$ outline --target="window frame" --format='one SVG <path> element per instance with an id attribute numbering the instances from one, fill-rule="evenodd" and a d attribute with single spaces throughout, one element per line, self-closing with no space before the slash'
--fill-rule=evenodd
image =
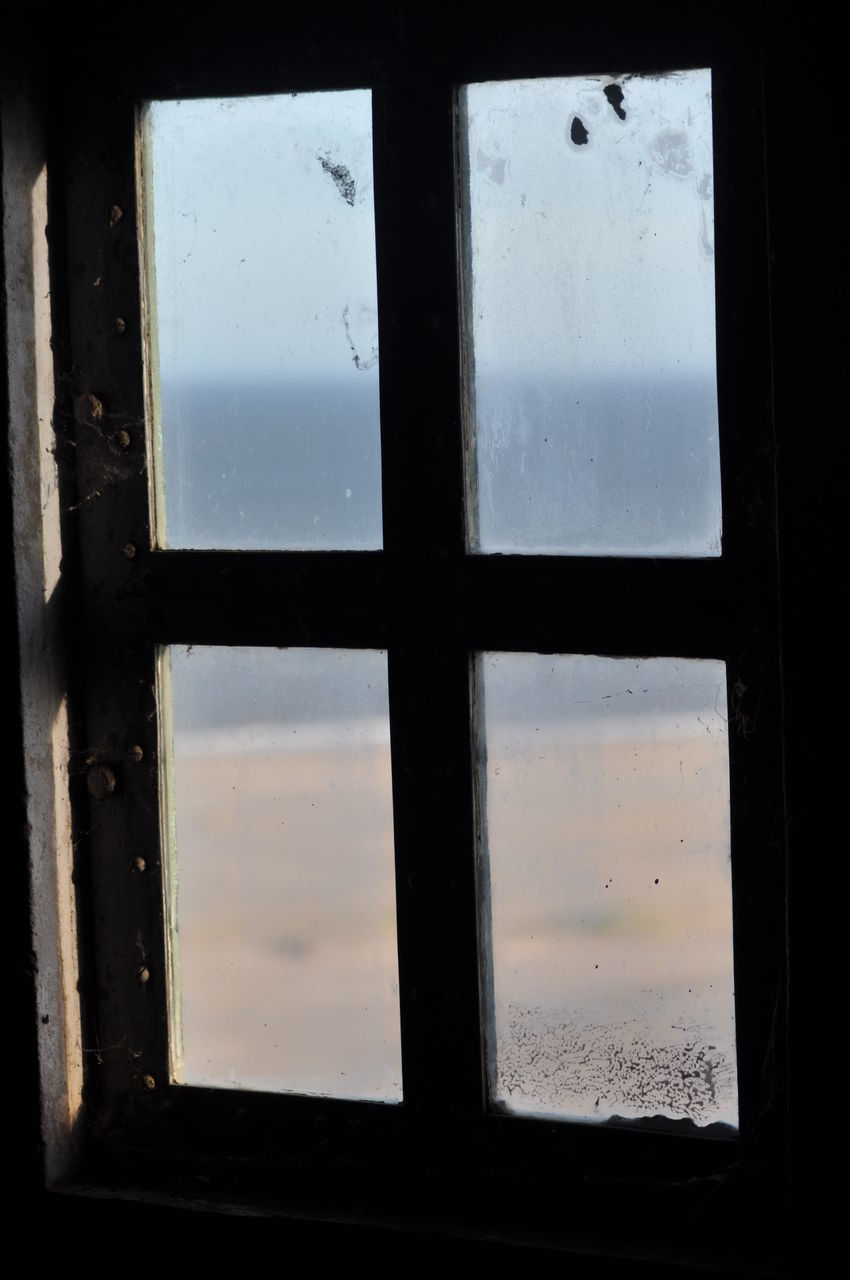
<path id="1" fill-rule="evenodd" d="M 206 1184 L 213 1202 L 287 1203 L 295 1213 L 356 1212 L 365 1184 L 380 1221 L 406 1214 L 417 1199 L 455 1224 L 519 1239 L 533 1230 L 564 1232 L 561 1200 L 568 1190 L 576 1223 L 593 1234 L 620 1213 L 624 1236 L 648 1248 L 656 1234 L 641 1218 L 672 1204 L 684 1248 L 688 1212 L 721 1227 L 745 1211 L 742 1198 L 710 1195 L 745 1173 L 776 1189 L 774 1161 L 784 1139 L 783 1074 L 784 890 L 771 424 L 764 381 L 769 367 L 762 176 L 751 164 L 762 148 L 757 80 L 740 52 L 688 38 L 662 59 L 668 67 L 711 64 L 715 69 L 715 139 L 717 192 L 717 316 L 725 554 L 716 562 L 469 556 L 464 550 L 460 367 L 453 86 L 478 79 L 591 71 L 605 65 L 611 48 L 602 32 L 565 55 L 541 34 L 522 48 L 475 50 L 472 40 L 389 48 L 328 51 L 290 50 L 290 65 L 235 70 L 217 57 L 180 73 L 179 84 L 212 97 L 246 87 L 364 87 L 367 72 L 375 94 L 375 176 L 380 330 L 385 549 L 382 553 L 152 552 L 148 547 L 133 157 L 126 141 L 136 98 L 173 94 L 174 66 L 155 74 L 145 53 L 118 74 L 105 67 L 70 107 L 54 85 L 51 124 L 68 183 L 53 204 L 68 243 L 52 242 L 54 275 L 67 286 L 56 307 L 66 338 L 54 347 L 61 380 L 57 423 L 71 422 L 74 494 L 66 541 L 80 546 L 77 584 L 86 594 L 73 639 L 78 681 L 70 789 L 77 819 L 76 874 L 90 1127 L 80 1169 L 127 1189 Z M 671 1124 L 675 1137 L 641 1126 L 550 1125 L 484 1113 L 479 1013 L 469 680 L 470 655 L 479 649 L 724 657 L 729 676 L 736 975 L 742 1128 L 740 1139 L 719 1141 Z M 405 1093 L 404 1114 L 379 1105 L 166 1087 L 165 965 L 148 959 L 164 955 L 158 840 L 156 738 L 151 695 L 154 645 L 173 642 L 335 644 L 389 649 Z M 658 65 L 658 48 L 635 39 L 629 72 Z M 115 792 L 98 801 L 96 792 L 105 768 L 116 778 Z M 742 209 L 761 252 L 735 231 Z M 430 179 L 415 209 L 403 194 L 421 188 L 423 171 Z M 552 600 L 581 601 L 569 618 Z M 270 594 L 284 605 L 275 617 L 262 603 Z M 744 85 L 750 128 L 739 128 Z M 433 838 L 443 825 L 454 835 L 441 846 Z M 423 266 L 410 246 L 430 245 Z M 141 962 L 151 969 L 149 983 L 136 981 Z M 745 355 L 737 333 L 756 338 Z"/>

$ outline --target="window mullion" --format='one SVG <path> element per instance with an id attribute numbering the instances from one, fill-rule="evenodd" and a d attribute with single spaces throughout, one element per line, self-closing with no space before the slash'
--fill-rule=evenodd
<path id="1" fill-rule="evenodd" d="M 465 638 L 451 611 L 451 590 L 463 549 L 459 350 L 455 220 L 454 89 L 449 80 L 438 81 L 424 61 L 374 94 L 376 224 L 380 329 L 385 553 L 401 595 L 390 657 L 390 695 L 394 758 L 402 1031 L 406 1100 L 431 1136 L 449 1125 L 457 1136 L 460 1114 L 471 1120 L 480 1112 L 482 1083 L 475 934 L 476 922 L 472 810 L 468 662 Z"/>

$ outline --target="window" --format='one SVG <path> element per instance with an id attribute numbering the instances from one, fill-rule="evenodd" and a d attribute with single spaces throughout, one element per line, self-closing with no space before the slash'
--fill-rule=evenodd
<path id="1" fill-rule="evenodd" d="M 472 552 L 704 557 L 720 554 L 720 510 L 716 399 L 710 72 L 704 69 L 652 77 L 565 77 L 464 86 L 458 96 L 468 372 L 466 537 Z M 730 893 L 725 665 L 719 661 L 534 655 L 476 655 L 471 669 L 477 762 L 479 945 L 493 991 L 482 1000 L 491 1103 L 568 1117 L 661 1115 L 701 1123 L 737 1124 Z M 153 102 L 141 108 L 140 129 L 153 545 L 158 549 L 381 550 L 380 460 L 370 91 Z M 189 646 L 161 649 L 157 697 L 164 794 L 172 1076 L 181 1082 L 391 1101 L 402 1100 L 386 656 L 374 650 Z M 533 1067 L 544 1043 L 556 1064 L 549 1076 Z M 593 127 L 573 143 L 578 110 Z M 584 1073 L 594 1084 L 579 1091 L 564 1082 Z"/>
<path id="2" fill-rule="evenodd" d="M 681 1209 L 731 1232 L 740 1204 L 704 1206 L 709 1187 L 732 1182 L 742 1161 L 768 1186 L 767 1154 L 781 1138 L 782 1120 L 762 1074 L 780 988 L 782 876 L 765 852 L 765 812 L 781 812 L 776 751 L 776 638 L 768 625 L 775 589 L 769 510 L 771 476 L 760 447 L 769 428 L 758 414 L 760 351 L 741 352 L 728 323 L 733 307 L 760 334 L 761 281 L 754 269 L 736 274 L 741 219 L 758 236 L 757 195 L 744 179 L 744 215 L 729 193 L 749 170 L 755 137 L 733 126 L 733 97 L 746 91 L 747 71 L 726 49 L 664 49 L 667 68 L 714 65 L 718 242 L 718 383 L 724 528 L 723 554 L 698 560 L 588 555 L 473 555 L 465 547 L 461 351 L 467 335 L 459 319 L 456 210 L 456 95 L 459 85 L 586 73 L 605 63 L 598 44 L 566 53 L 529 34 L 527 48 L 481 48 L 460 34 L 447 55 L 386 37 L 377 56 L 365 35 L 321 58 L 296 36 L 283 64 L 256 62 L 248 75 L 216 60 L 182 65 L 180 85 L 187 97 L 247 92 L 372 89 L 381 412 L 382 550 L 190 548 L 151 550 L 136 205 L 135 104 L 174 98 L 174 85 L 142 56 L 124 75 L 125 96 L 115 98 L 108 76 L 74 100 L 61 133 L 65 171 L 67 362 L 72 384 L 59 403 L 74 416 L 74 496 L 68 516 L 79 539 L 78 699 L 73 719 L 79 886 L 85 946 L 81 952 L 87 1111 L 95 1121 L 84 1159 L 112 1185 L 206 1178 L 211 1196 L 319 1204 L 324 1212 L 346 1213 L 368 1200 L 377 1219 L 392 1220 L 417 1202 L 463 1229 L 565 1232 L 563 1200 L 571 1201 L 571 1221 L 601 1235 L 613 1214 L 633 1247 L 651 1247 L 656 1213 L 672 1215 L 676 1241 L 688 1244 Z M 473 655 L 497 653 L 724 661 L 728 686 L 741 1138 L 717 1138 L 672 1121 L 668 1127 L 555 1124 L 490 1110 L 482 1064 L 470 674 Z M 403 1103 L 396 1105 L 170 1085 L 156 698 L 158 652 L 184 653 L 190 646 L 388 654 Z M 628 69 L 655 65 L 637 42 Z M 755 493 L 767 514 L 750 522 Z"/>

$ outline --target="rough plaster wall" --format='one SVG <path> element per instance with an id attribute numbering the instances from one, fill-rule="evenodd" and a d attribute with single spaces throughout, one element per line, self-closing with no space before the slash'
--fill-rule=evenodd
<path id="1" fill-rule="evenodd" d="M 35 106 L 25 84 L 10 80 L 2 86 L 2 170 L 10 456 L 16 565 L 16 587 L 21 670 L 21 697 L 25 758 L 27 823 L 29 831 L 43 1136 L 46 1180 L 51 1184 L 68 1171 L 72 1156 L 74 1125 L 80 1105 L 82 1066 L 68 778 L 68 735 L 62 643 L 62 586 L 58 488 L 53 449 L 53 370 L 50 343 L 50 291 L 47 244 L 47 181 L 43 140 Z"/>

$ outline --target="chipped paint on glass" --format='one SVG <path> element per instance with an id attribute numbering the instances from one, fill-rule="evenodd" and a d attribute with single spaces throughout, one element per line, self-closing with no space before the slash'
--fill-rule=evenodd
<path id="1" fill-rule="evenodd" d="M 583 77 L 467 85 L 460 96 L 467 352 L 468 537 L 470 549 L 480 552 L 702 557 L 720 555 L 721 511 L 715 352 L 711 75 L 706 69 L 659 76 Z"/>

